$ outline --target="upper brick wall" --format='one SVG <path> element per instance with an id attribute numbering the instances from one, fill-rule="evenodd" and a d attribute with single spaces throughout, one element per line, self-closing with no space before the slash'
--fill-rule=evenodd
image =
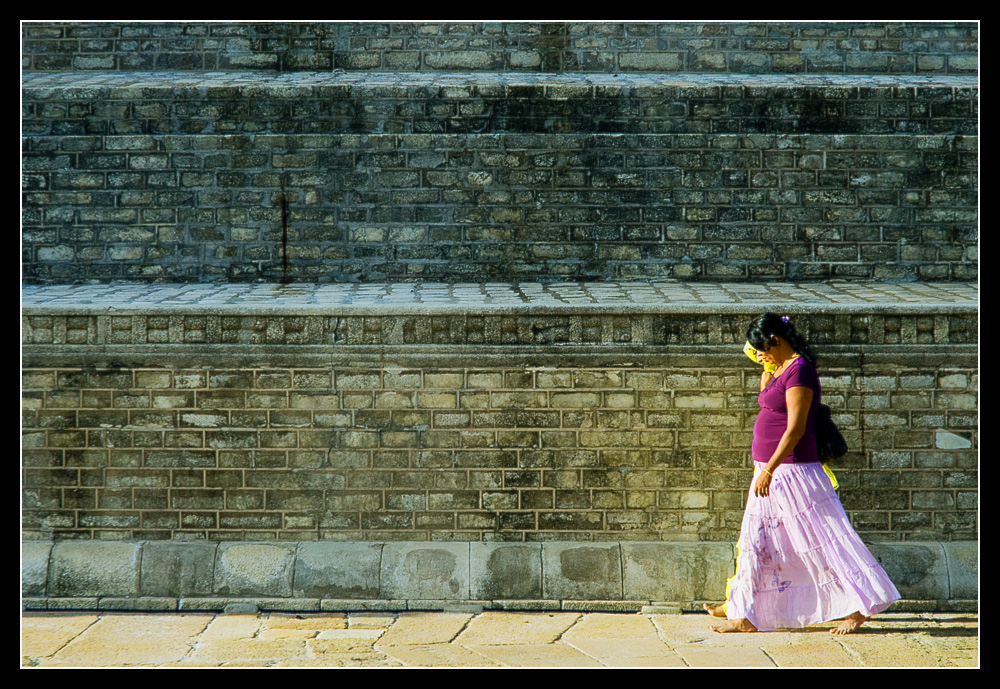
<path id="1" fill-rule="evenodd" d="M 422 281 L 783 280 L 975 281 L 978 276 L 978 94 L 976 24 L 418 24 L 37 23 L 23 25 L 26 74 L 22 76 L 22 278 L 27 283 L 98 281 L 256 282 Z"/>
<path id="2" fill-rule="evenodd" d="M 228 70 L 322 71 L 331 69 L 398 72 L 445 72 L 449 71 L 638 73 L 647 72 L 766 73 L 973 74 L 978 72 L 978 25 L 974 23 L 881 23 L 859 22 L 786 23 L 372 23 L 345 22 L 260 24 L 221 22 L 127 23 L 46 22 L 22 24 L 22 68 L 27 71 L 97 71 Z"/>

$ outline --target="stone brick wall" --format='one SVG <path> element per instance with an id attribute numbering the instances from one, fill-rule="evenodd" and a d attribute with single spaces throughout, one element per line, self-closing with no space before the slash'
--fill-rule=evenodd
<path id="1" fill-rule="evenodd" d="M 30 316 L 26 319 L 23 388 L 24 529 L 26 538 L 273 540 L 585 540 L 732 540 L 737 534 L 750 473 L 750 448 L 759 370 L 738 355 L 744 316 L 702 313 L 686 317 L 593 315 L 375 316 L 342 319 L 339 328 L 325 329 L 334 319 L 257 314 L 238 317 L 195 315 Z M 976 538 L 978 377 L 975 314 L 824 315 L 820 312 L 800 320 L 819 351 L 823 393 L 852 449 L 836 466 L 842 500 L 859 532 L 868 540 L 968 540 Z"/>
<path id="2" fill-rule="evenodd" d="M 28 283 L 123 280 L 196 282 L 440 280 L 461 281 L 676 279 L 682 280 L 869 279 L 884 281 L 977 279 L 978 27 L 973 23 L 521 24 L 243 23 L 23 24 L 23 275 Z"/>
<path id="3" fill-rule="evenodd" d="M 754 417 L 756 374 L 742 369 L 647 368 L 451 369 L 165 369 L 25 369 L 24 498 L 26 537 L 140 539 L 203 538 L 214 540 L 618 540 L 732 540 L 738 532 L 749 473 L 749 448 Z M 844 504 L 862 537 L 875 540 L 976 538 L 976 368 L 967 366 L 858 370 L 832 368 L 822 371 L 825 397 L 855 451 L 836 467 Z"/>
<path id="4" fill-rule="evenodd" d="M 169 87 L 138 100 L 148 89 L 102 88 L 103 97 L 81 106 L 75 89 L 27 88 L 24 152 L 23 270 L 27 283 L 91 280 L 185 281 L 562 280 L 676 279 L 761 281 L 778 279 L 975 280 L 978 274 L 976 96 L 973 88 L 861 88 L 843 85 L 798 89 L 787 99 L 779 87 L 726 86 L 618 88 L 614 98 L 592 85 L 565 99 L 554 86 L 498 87 L 487 99 L 470 87 L 352 87 L 276 88 L 270 97 L 251 98 L 252 88 L 210 88 L 189 102 Z M 589 133 L 585 123 L 594 128 L 650 133 Z M 785 111 L 784 118 L 762 116 L 771 107 Z M 837 111 L 832 120 L 821 119 L 825 107 Z M 317 133 L 361 129 L 363 134 Z M 885 117 L 898 106 L 900 119 Z M 479 125 L 488 133 L 466 133 Z"/>
<path id="5" fill-rule="evenodd" d="M 254 24 L 197 22 L 120 24 L 51 22 L 23 24 L 22 67 L 33 71 L 112 70 L 281 70 L 458 71 L 607 72 L 656 71 L 768 73 L 972 73 L 978 69 L 978 25 L 974 23 L 922 22 L 704 23 L 387 23 L 371 22 Z"/>

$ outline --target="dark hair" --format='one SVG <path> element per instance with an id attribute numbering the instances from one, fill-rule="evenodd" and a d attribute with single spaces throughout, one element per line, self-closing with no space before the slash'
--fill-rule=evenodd
<path id="1" fill-rule="evenodd" d="M 811 365 L 816 366 L 816 357 L 803 337 L 797 333 L 793 323 L 787 316 L 780 316 L 774 313 L 766 312 L 753 320 L 747 330 L 746 337 L 752 347 L 760 351 L 766 351 L 775 343 L 772 337 L 777 336 L 788 342 L 794 352 L 807 360 Z"/>

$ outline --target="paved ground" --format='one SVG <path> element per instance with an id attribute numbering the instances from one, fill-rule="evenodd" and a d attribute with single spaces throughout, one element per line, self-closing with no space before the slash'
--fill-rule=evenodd
<path id="1" fill-rule="evenodd" d="M 715 634 L 710 628 L 719 622 L 704 614 L 654 615 L 554 612 L 486 612 L 478 614 L 454 612 L 279 614 L 158 613 L 152 614 L 64 612 L 22 612 L 22 666 L 51 667 L 195 667 L 199 666 L 338 667 L 979 667 L 978 615 L 971 613 L 888 613 L 875 619 L 852 636 L 829 635 L 832 623 L 794 631 L 751 634 Z"/>

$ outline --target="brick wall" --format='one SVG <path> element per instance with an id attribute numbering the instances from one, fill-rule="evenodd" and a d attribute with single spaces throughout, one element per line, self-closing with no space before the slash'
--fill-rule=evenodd
<path id="1" fill-rule="evenodd" d="M 842 114 L 856 107 L 869 112 L 857 120 L 860 130 L 883 130 L 881 134 L 663 133 L 633 134 L 507 133 L 465 134 L 211 134 L 154 133 L 179 127 L 164 111 L 146 120 L 135 101 L 97 100 L 92 107 L 121 114 L 121 122 L 81 112 L 71 118 L 72 99 L 61 101 L 67 119 L 48 118 L 41 96 L 25 125 L 46 128 L 24 139 L 23 278 L 30 283 L 88 280 L 254 281 L 493 280 L 605 280 L 667 278 L 690 280 L 858 279 L 895 280 L 975 280 L 978 274 L 977 147 L 974 92 L 957 88 L 879 92 L 885 101 L 854 87 L 820 88 Z M 717 129 L 721 123 L 701 110 L 755 108 L 739 86 L 725 99 L 717 87 L 665 90 L 691 118 L 662 119 L 663 128 Z M 322 116 L 311 118 L 308 98 L 288 101 L 271 115 L 294 129 L 322 128 Z M 896 101 L 921 121 L 884 120 L 879 108 Z M 595 107 L 602 100 L 591 88 L 578 102 L 559 101 L 562 108 Z M 238 103 L 224 100 L 225 105 L 197 107 L 246 128 L 249 122 L 220 112 Z M 642 108 L 618 101 L 616 111 L 638 114 L 658 99 L 650 97 Z M 402 130 L 420 129 L 411 112 L 400 121 Z M 241 108 L 266 108 L 267 101 L 238 100 Z M 407 93 L 404 89 L 387 112 L 399 113 Z M 807 128 L 799 117 L 788 117 L 789 128 Z M 927 134 L 892 134 L 897 129 L 918 128 Z M 652 132 L 660 126 L 652 116 L 641 121 Z M 780 120 L 765 120 L 762 131 L 780 127 Z M 462 111 L 462 96 L 444 109 Z M 617 114 L 622 129 L 639 126 Z M 388 123 L 367 123 L 365 129 L 388 129 Z M 220 125 L 197 121 L 198 132 Z M 539 100 L 555 107 L 550 92 Z M 442 115 L 441 130 L 455 124 Z M 756 129 L 742 121 L 733 130 Z"/>
<path id="2" fill-rule="evenodd" d="M 279 70 L 462 71 L 615 72 L 619 71 L 781 73 L 972 73 L 978 69 L 978 27 L 976 23 L 863 22 L 789 23 L 410 23 L 325 23 L 243 24 L 206 22 L 107 24 L 54 22 L 23 24 L 22 67 L 35 71 L 190 70 Z"/>
<path id="3" fill-rule="evenodd" d="M 99 317 L 104 323 L 91 329 L 49 316 L 30 317 L 29 356 L 23 375 L 24 538 L 272 540 L 732 540 L 738 532 L 749 471 L 759 369 L 739 362 L 737 327 L 746 317 L 705 315 L 647 321 L 576 315 L 577 327 L 547 328 L 556 317 L 535 316 L 535 325 L 486 328 L 482 339 L 460 327 L 408 326 L 413 317 L 368 318 L 380 327 L 347 326 L 343 340 L 325 338 L 319 329 L 289 327 L 290 318 L 245 315 L 246 336 L 227 337 L 225 324 L 200 315 L 164 319 L 163 329 L 149 326 L 157 316 Z M 976 539 L 978 385 L 974 315 L 818 316 L 803 322 L 819 353 L 824 396 L 852 449 L 836 466 L 842 501 L 860 533 L 868 540 L 967 540 Z M 390 322 L 413 335 L 388 354 Z"/>
<path id="4" fill-rule="evenodd" d="M 393 24 L 65 23 L 23 25 L 23 274 L 28 283 L 123 280 L 189 282 L 443 280 L 797 280 L 842 279 L 969 281 L 977 279 L 978 126 L 977 25 L 945 23 L 641 24 Z"/>

